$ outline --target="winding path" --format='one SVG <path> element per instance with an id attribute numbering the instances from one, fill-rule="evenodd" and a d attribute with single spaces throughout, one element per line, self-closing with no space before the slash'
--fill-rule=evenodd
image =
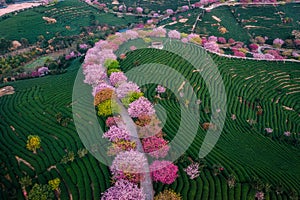
<path id="1" fill-rule="evenodd" d="M 135 142 L 137 145 L 137 151 L 144 153 L 142 144 L 137 133 L 136 126 L 132 119 L 128 114 L 127 110 L 123 105 L 119 99 L 117 99 L 117 102 L 121 108 L 122 109 L 120 114 L 122 119 L 126 125 L 126 128 L 131 135 L 131 140 Z M 146 195 L 146 200 L 153 200 L 153 196 L 154 196 L 153 192 L 153 188 L 152 181 L 149 168 L 149 164 L 148 162 L 143 166 L 145 166 L 144 171 L 144 179 L 140 182 L 141 186 L 141 187 Z M 146 155 L 144 154 L 145 158 L 146 159 L 147 159 Z"/>

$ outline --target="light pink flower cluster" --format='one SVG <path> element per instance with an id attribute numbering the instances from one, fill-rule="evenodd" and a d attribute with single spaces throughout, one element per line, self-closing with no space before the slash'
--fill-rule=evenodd
<path id="1" fill-rule="evenodd" d="M 218 40 L 219 39 L 215 36 L 210 36 L 209 38 L 208 36 L 208 41 L 211 42 L 217 42 Z"/>
<path id="2" fill-rule="evenodd" d="M 136 8 L 137 13 L 142 13 L 143 12 L 143 8 L 139 7 Z"/>
<path id="3" fill-rule="evenodd" d="M 100 91 L 103 89 L 108 89 L 106 88 L 111 89 L 115 90 L 113 89 L 115 88 L 111 86 L 106 83 L 102 82 L 104 83 L 101 83 L 95 86 L 93 89 L 92 95 L 94 96 Z"/>
<path id="4" fill-rule="evenodd" d="M 116 142 L 121 140 L 125 140 L 129 141 L 130 139 L 130 135 L 128 131 L 122 128 L 120 128 L 116 126 L 111 126 L 108 131 L 104 133 L 102 137 L 105 138 L 109 139 L 112 142 Z"/>
<path id="5" fill-rule="evenodd" d="M 127 77 L 125 76 L 123 72 L 113 72 L 112 74 L 111 72 L 110 78 L 109 78 L 112 85 L 115 86 L 118 84 L 123 83 L 121 82 L 125 82 L 127 81 Z"/>
<path id="6" fill-rule="evenodd" d="M 197 178 L 200 174 L 199 167 L 199 163 L 193 163 L 191 164 L 185 169 L 184 170 L 190 178 L 191 179 Z"/>
<path id="7" fill-rule="evenodd" d="M 157 27 L 159 28 L 154 28 L 151 33 L 150 35 L 154 37 L 166 37 L 166 33 L 167 33 L 166 29 L 165 29 L 161 27 Z"/>
<path id="8" fill-rule="evenodd" d="M 163 161 L 155 160 L 150 166 L 151 175 L 153 180 L 155 181 L 159 181 L 165 184 L 169 184 L 173 183 L 178 176 L 177 171 L 178 173 L 178 167 L 175 165 L 170 161 Z"/>
<path id="9" fill-rule="evenodd" d="M 107 118 L 105 123 L 107 127 L 118 126 L 119 123 L 119 125 L 124 122 L 122 120 L 120 117 L 113 116 L 115 117 L 109 117 Z"/>
<path id="10" fill-rule="evenodd" d="M 277 38 L 273 40 L 273 44 L 280 47 L 284 44 L 284 41 L 282 39 L 278 38 Z"/>
<path id="11" fill-rule="evenodd" d="M 272 133 L 273 131 L 273 129 L 271 128 L 265 128 L 265 131 L 268 133 Z"/>
<path id="12" fill-rule="evenodd" d="M 103 67 L 99 65 L 93 64 L 95 65 L 90 65 L 84 70 L 85 78 L 84 83 L 86 83 L 90 85 L 95 86 L 102 82 L 103 82 L 104 79 L 107 78 L 107 75 Z"/>
<path id="13" fill-rule="evenodd" d="M 88 45 L 86 44 L 80 44 L 79 47 L 81 49 L 87 49 L 88 47 Z"/>
<path id="14" fill-rule="evenodd" d="M 166 88 L 160 85 L 158 85 L 156 89 L 156 92 L 159 93 L 165 93 L 166 92 Z"/>
<path id="15" fill-rule="evenodd" d="M 131 117 L 135 118 L 146 115 L 150 116 L 154 114 L 155 112 L 155 111 L 152 104 L 148 99 L 144 97 L 140 97 L 140 98 L 129 104 L 128 112 Z"/>
<path id="16" fill-rule="evenodd" d="M 137 183 L 143 178 L 143 174 L 147 165 L 147 160 L 143 153 L 138 152 L 138 151 L 131 150 L 129 151 L 124 151 L 119 153 L 114 159 L 110 168 L 111 171 L 113 175 L 113 179 L 117 180 L 122 179 L 126 179 L 131 181 Z"/>
<path id="17" fill-rule="evenodd" d="M 122 83 L 118 86 L 116 90 L 117 96 L 118 98 L 122 98 L 126 97 L 127 94 L 131 92 L 141 92 L 138 85 L 136 83 L 130 82 L 124 82 Z"/>
<path id="18" fill-rule="evenodd" d="M 210 41 L 211 42 L 206 42 L 203 47 L 208 50 L 214 52 L 220 52 L 220 50 L 219 46 L 216 42 Z"/>
<path id="19" fill-rule="evenodd" d="M 172 9 L 168 9 L 165 11 L 167 15 L 171 15 L 175 13 L 174 12 Z"/>
<path id="20" fill-rule="evenodd" d="M 258 192 L 256 192 L 255 197 L 256 198 L 258 199 L 256 200 L 264 200 L 264 193 L 260 191 Z"/>
<path id="21" fill-rule="evenodd" d="M 174 39 L 180 39 L 181 37 L 181 36 L 180 32 L 179 32 L 175 30 L 171 30 L 170 32 L 169 30 L 168 36 L 169 38 Z"/>
<path id="22" fill-rule="evenodd" d="M 148 137 L 143 139 L 142 142 L 143 148 L 145 152 L 145 153 L 149 153 L 149 155 L 157 159 L 159 158 L 163 158 L 167 156 L 169 150 L 169 146 L 167 141 L 162 138 L 155 136 L 151 136 L 153 137 Z"/>
<path id="23" fill-rule="evenodd" d="M 127 30 L 125 33 L 125 37 L 128 39 L 135 39 L 139 37 L 139 36 L 138 32 L 137 32 L 133 30 Z"/>
<path id="24" fill-rule="evenodd" d="M 111 187 L 104 192 L 106 193 L 102 193 L 102 195 L 101 200 L 145 200 L 146 198 L 146 196 L 143 190 L 138 187 L 139 186 L 126 180 L 120 179 L 122 180 L 118 180 L 113 187 Z"/>

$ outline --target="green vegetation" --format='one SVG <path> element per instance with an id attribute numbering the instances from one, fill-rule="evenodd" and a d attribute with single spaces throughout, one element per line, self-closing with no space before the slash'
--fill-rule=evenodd
<path id="1" fill-rule="evenodd" d="M 249 42 L 250 39 L 256 36 L 267 36 L 271 41 L 277 38 L 287 39 L 292 37 L 292 30 L 300 30 L 299 19 L 299 13 L 298 11 L 300 6 L 297 4 L 286 4 L 288 5 L 272 6 L 252 6 L 254 5 L 246 6 L 224 6 L 213 9 L 211 12 L 206 12 L 203 17 L 201 17 L 196 26 L 194 32 L 205 36 L 208 35 L 214 35 L 219 37 L 232 38 L 238 41 Z M 200 9 L 195 9 L 184 13 L 180 13 L 174 16 L 179 20 L 179 15 L 189 20 L 185 23 L 177 22 L 176 24 L 170 25 L 166 25 L 165 28 L 178 30 L 181 32 L 190 33 L 198 15 L 203 11 Z M 222 34 L 219 30 L 220 26 L 226 28 L 228 32 Z M 160 25 L 167 24 L 173 21 L 169 19 L 161 22 Z M 213 15 L 221 20 L 220 22 L 213 18 Z M 284 22 L 284 20 L 290 20 L 290 22 Z"/>
<path id="2" fill-rule="evenodd" d="M 20 38 L 26 38 L 31 43 L 37 42 L 37 36 L 43 35 L 47 41 L 55 35 L 67 36 L 76 35 L 81 34 L 83 26 L 84 27 L 100 24 L 99 25 L 105 24 L 119 26 L 126 26 L 130 23 L 133 23 L 139 21 L 133 16 L 127 16 L 120 18 L 112 14 L 102 12 L 90 6 L 83 2 L 68 0 L 59 2 L 56 6 L 45 7 L 41 6 L 21 12 L 16 15 L 10 14 L 8 16 L 3 16 L 0 22 L 0 36 L 10 40 L 20 40 Z M 45 16 L 56 19 L 57 23 L 48 23 L 41 18 Z M 66 26 L 70 26 L 69 30 Z"/>
<path id="3" fill-rule="evenodd" d="M 140 7 L 156 11 L 161 10 L 159 11 L 164 11 L 167 9 L 171 9 L 175 10 L 179 7 L 185 5 L 189 5 L 189 1 L 187 0 L 162 0 L 158 1 L 146 0 L 142 1 L 128 0 L 119 0 L 120 5 L 124 4 L 123 3 L 128 7 L 130 7 L 130 6 L 134 8 L 136 7 Z M 101 0 L 97 1 L 102 3 L 102 2 L 106 3 L 111 4 L 112 1 L 110 0 Z M 200 1 L 197 0 L 190 0 L 191 5 L 192 4 Z M 115 5 L 111 5 L 111 7 L 113 6 Z"/>
<path id="4" fill-rule="evenodd" d="M 225 85 L 228 103 L 226 120 L 221 137 L 211 153 L 200 162 L 198 158 L 198 153 L 206 133 L 204 126 L 213 117 L 210 111 L 210 97 L 207 86 L 199 73 L 193 73 L 194 67 L 183 58 L 170 52 L 145 48 L 128 53 L 120 63 L 106 63 L 111 72 L 117 72 L 120 65 L 125 72 L 134 67 L 149 63 L 160 63 L 171 67 L 181 73 L 192 85 L 198 98 L 202 101 L 200 105 L 200 122 L 197 135 L 184 156 L 177 160 L 180 176 L 172 185 L 154 184 L 156 195 L 160 192 L 173 190 L 185 200 L 190 199 L 253 199 L 257 190 L 264 191 L 266 199 L 286 199 L 300 195 L 300 174 L 299 165 L 300 131 L 299 106 L 300 78 L 299 63 L 288 63 L 232 59 L 211 55 L 219 70 Z M 0 142 L 0 166 L 1 186 L 0 199 L 24 199 L 22 191 L 27 189 L 29 199 L 41 199 L 54 196 L 53 190 L 60 190 L 60 199 L 100 199 L 100 195 L 111 185 L 109 168 L 100 162 L 85 149 L 76 131 L 72 116 L 72 100 L 73 84 L 81 64 L 80 59 L 70 60 L 71 65 L 66 73 L 10 83 L 15 89 L 16 93 L 0 97 L 0 130 L 2 138 Z M 80 34 L 84 27 L 106 24 L 124 26 L 140 20 L 132 16 L 121 18 L 100 11 L 79 1 L 66 0 L 58 3 L 56 7 L 38 7 L 14 15 L 10 14 L 0 19 L 0 35 L 7 39 L 33 43 L 43 36 L 47 40 L 56 35 L 68 36 Z M 282 19 L 274 12 L 283 11 L 288 18 L 299 19 L 300 13 L 295 11 L 300 6 L 294 5 L 272 7 L 221 7 L 205 14 L 203 19 L 197 25 L 195 32 L 207 35 L 214 35 L 248 42 L 251 35 L 288 38 L 292 29 L 300 29 L 296 19 L 286 24 L 280 24 Z M 156 84 L 149 84 L 142 87 L 144 93 L 131 93 L 124 101 L 128 104 L 143 95 L 162 106 L 168 117 L 163 130 L 168 140 L 174 138 L 180 124 L 180 106 L 177 99 L 168 90 L 160 99 L 156 98 Z M 158 6 L 162 10 L 169 8 L 176 9 L 178 5 L 186 5 L 187 1 L 139 1 L 138 6 L 155 10 Z M 188 158 L 201 163 L 201 172 L 199 177 L 191 181 L 184 171 L 189 162 Z M 193 10 L 181 15 L 190 18 L 185 27 L 180 23 L 167 27 L 189 32 L 200 10 Z M 2 70 L 9 67 L 16 68 L 22 63 L 28 62 L 23 58 L 9 57 L 10 63 L 6 63 L 2 58 Z M 183 49 L 189 54 L 204 50 L 196 46 L 188 47 L 179 42 L 175 44 L 179 51 Z M 120 111 L 110 109 L 111 101 L 105 101 L 99 115 L 107 116 L 114 112 Z M 212 15 L 223 19 L 219 24 L 227 29 L 229 33 L 221 34 L 216 26 L 210 26 L 216 22 Z M 47 56 L 38 59 L 25 67 L 32 69 L 49 61 Z M 262 27 L 246 30 L 245 25 L 255 25 L 251 22 L 237 22 L 243 18 L 259 20 L 255 24 Z M 42 18 L 43 16 L 52 17 L 57 20 L 57 24 L 47 24 Z M 38 141 L 30 142 L 30 134 L 36 134 Z M 86 120 L 86 133 L 94 127 Z M 82 118 L 89 116 L 89 112 L 82 108 Z M 129 50 L 131 44 L 129 42 L 120 48 Z M 190 124 L 184 124 L 188 137 Z M 168 79 L 159 81 L 173 83 L 177 80 Z M 164 71 L 149 71 L 149 73 L 160 74 Z M 189 91 L 184 91 L 184 98 L 189 97 Z M 0 40 L 1 44 L 8 45 L 7 40 Z M 54 68 L 60 68 L 57 63 L 52 63 Z M 268 133 L 265 128 L 272 128 L 272 132 Z M 38 149 L 37 155 L 30 152 Z M 209 69 L 203 68 L 205 72 L 210 73 Z M 134 5 L 132 0 L 125 2 Z M 158 116 L 164 115 L 158 110 Z M 273 27 L 271 31 L 265 27 Z M 99 120 L 103 127 L 104 121 Z M 143 76 L 135 78 L 142 80 Z M 289 132 L 289 137 L 284 133 Z"/>
<path id="5" fill-rule="evenodd" d="M 59 75 L 47 76 L 41 78 L 18 81 L 11 85 L 18 91 L 13 95 L 4 96 L 0 98 L 0 117 L 1 121 L 0 128 L 2 135 L 1 145 L 0 166 L 1 183 L 4 187 L 0 194 L 0 199 L 24 199 L 22 193 L 21 186 L 28 186 L 27 181 L 19 179 L 28 175 L 32 180 L 32 186 L 36 183 L 43 185 L 47 184 L 50 179 L 60 178 L 61 199 L 69 199 L 69 193 L 71 193 L 75 199 L 92 199 L 91 195 L 96 199 L 100 199 L 100 194 L 106 190 L 109 186 L 109 169 L 105 166 L 99 163 L 94 157 L 89 154 L 83 157 L 82 152 L 83 146 L 72 122 L 66 127 L 58 123 L 56 118 L 58 113 L 62 113 L 63 117 L 71 118 L 72 89 L 74 80 L 78 69 L 81 64 L 77 59 L 72 64 L 67 73 Z M 34 127 L 34 133 L 38 134 L 42 142 L 41 148 L 36 155 L 26 149 L 27 136 L 33 131 L 32 127 Z M 61 159 L 66 155 L 66 152 L 76 152 L 74 160 L 66 164 L 60 163 Z M 17 156 L 30 164 L 28 165 L 21 160 L 18 161 L 15 156 Z"/>
<path id="6" fill-rule="evenodd" d="M 300 30 L 299 18 L 300 16 L 298 11 L 300 6 L 297 4 L 286 4 L 288 5 L 272 6 L 245 6 L 247 7 L 239 6 L 234 8 L 234 13 L 236 17 L 241 23 L 242 27 L 248 30 L 249 33 L 253 36 L 266 36 L 273 40 L 276 38 L 281 38 L 285 39 L 287 38 L 291 38 L 293 30 Z"/>
<path id="7" fill-rule="evenodd" d="M 299 64 L 289 63 L 274 63 L 252 61 L 223 58 L 213 55 L 212 56 L 220 71 L 224 82 L 228 97 L 227 117 L 221 137 L 211 153 L 206 158 L 208 167 L 202 171 L 199 178 L 195 180 L 189 180 L 182 168 L 186 167 L 184 163 L 178 162 L 182 172 L 176 182 L 169 186 L 154 183 L 154 189 L 158 192 L 169 187 L 182 195 L 184 199 L 254 199 L 255 191 L 252 178 L 259 177 L 264 186 L 271 184 L 272 188 L 266 195 L 277 199 L 286 198 L 292 189 L 298 190 L 299 186 L 300 171 L 295 166 L 300 164 L 298 159 L 299 153 L 299 138 L 297 134 L 300 130 L 298 113 L 300 108 L 297 103 L 298 95 L 292 91 L 299 91 L 300 87 L 299 81 L 296 77 L 300 75 Z M 210 97 L 206 86 L 199 73 L 191 73 L 193 67 L 182 58 L 169 52 L 150 49 L 141 49 L 129 53 L 126 59 L 119 63 L 126 72 L 135 66 L 133 64 L 137 58 L 141 65 L 154 62 L 167 65 L 177 70 L 188 79 L 202 102 L 200 106 L 200 118 L 201 124 L 210 120 Z M 175 135 L 179 126 L 180 115 L 176 114 L 181 111 L 176 99 L 167 99 L 163 99 L 158 102 L 167 112 L 167 121 L 164 127 L 164 132 L 168 134 L 168 139 L 172 139 Z M 206 132 L 203 128 L 199 128 L 197 136 L 187 152 L 187 156 L 196 159 Z M 146 97 L 153 100 L 155 93 L 156 85 L 147 85 Z M 225 170 L 214 175 L 215 163 L 220 163 Z M 276 186 L 282 184 L 284 192 L 280 195 L 276 195 Z M 231 189 L 228 185 L 228 180 L 232 180 L 233 175 L 235 179 L 235 187 Z M 257 105 L 263 109 L 263 115 L 257 115 Z M 282 133 L 289 130 L 294 134 L 289 138 Z M 273 133 L 266 133 L 265 128 L 270 127 L 274 129 Z M 134 81 L 142 80 L 144 76 L 134 77 Z M 230 119 L 232 114 L 236 114 L 237 120 Z M 193 125 L 185 124 L 187 135 L 189 132 L 188 127 Z M 161 71 L 148 71 L 155 74 L 164 73 Z M 294 111 L 285 110 L 284 106 L 291 107 Z M 161 80 L 161 83 L 172 81 L 171 77 L 167 80 Z M 200 49 L 186 49 L 187 52 L 192 52 Z M 249 119 L 258 121 L 254 124 L 249 123 Z M 178 50 L 183 47 L 178 43 Z"/>

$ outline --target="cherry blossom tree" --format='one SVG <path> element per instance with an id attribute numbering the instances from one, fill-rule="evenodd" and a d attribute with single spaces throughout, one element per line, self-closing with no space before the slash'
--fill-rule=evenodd
<path id="1" fill-rule="evenodd" d="M 278 38 L 277 38 L 273 40 L 273 46 L 277 48 L 280 48 L 284 43 L 284 41 L 282 39 Z"/>
<path id="2" fill-rule="evenodd" d="M 175 13 L 174 12 L 172 9 L 168 9 L 165 11 L 167 15 L 171 15 Z"/>
<path id="3" fill-rule="evenodd" d="M 136 10 L 137 13 L 140 14 L 143 12 L 143 8 L 139 7 L 137 7 Z"/>
<path id="4" fill-rule="evenodd" d="M 190 178 L 190 179 L 194 179 L 197 178 L 200 174 L 199 167 L 199 163 L 193 163 L 191 164 L 185 169 L 184 170 Z"/>
<path id="5" fill-rule="evenodd" d="M 131 150 L 129 151 L 124 151 L 119 153 L 114 159 L 110 168 L 111 172 L 113 175 L 113 179 L 117 180 L 124 179 L 128 180 L 132 182 L 137 183 L 143 179 L 143 171 L 144 173 L 147 166 L 147 160 L 143 153 L 138 152 L 138 151 Z"/>
<path id="6" fill-rule="evenodd" d="M 125 82 L 127 81 L 127 77 L 125 76 L 123 72 L 114 72 L 113 74 L 112 72 L 109 78 L 112 85 L 115 86 L 118 84 L 123 83 L 121 82 Z"/>
<path id="7" fill-rule="evenodd" d="M 160 85 L 159 84 L 156 88 L 156 92 L 159 93 L 165 93 L 166 92 L 166 88 Z"/>
<path id="8" fill-rule="evenodd" d="M 163 158 L 167 156 L 169 149 L 168 142 L 162 138 L 155 136 L 151 136 L 153 137 L 148 137 L 143 139 L 142 142 L 143 148 L 145 152 L 145 153 L 149 153 L 149 155 L 157 159 L 159 158 Z"/>
<path id="9" fill-rule="evenodd" d="M 206 42 L 203 46 L 204 48 L 210 51 L 215 52 L 220 52 L 220 49 L 217 43 L 215 42 L 211 42 L 213 41 L 209 42 Z"/>
<path id="10" fill-rule="evenodd" d="M 129 105 L 128 112 L 131 117 L 136 118 L 141 116 L 146 115 L 150 116 L 155 114 L 155 111 L 152 104 L 149 100 L 144 97 L 140 97 L 140 98 L 130 104 Z"/>
<path id="11" fill-rule="evenodd" d="M 117 127 L 117 126 L 114 125 L 110 127 L 108 131 L 104 133 L 102 137 L 105 138 L 109 139 L 112 142 L 116 142 L 120 140 L 128 140 L 126 141 L 130 140 L 130 136 L 129 132 L 125 129 Z"/>
<path id="12" fill-rule="evenodd" d="M 126 180 L 121 179 L 116 182 L 115 185 L 106 190 L 102 195 L 101 200 L 125 200 L 123 199 L 130 200 L 144 200 L 146 199 L 146 195 L 143 190 L 138 187 L 139 186 Z"/>
<path id="13" fill-rule="evenodd" d="M 150 166 L 151 175 L 153 180 L 155 181 L 159 181 L 165 184 L 170 184 L 174 182 L 178 176 L 177 171 L 178 173 L 178 167 L 171 162 L 172 161 L 168 161 L 162 160 L 164 161 L 155 160 Z"/>
<path id="14" fill-rule="evenodd" d="M 177 30 L 171 30 L 170 32 L 169 30 L 168 36 L 169 38 L 174 39 L 180 39 L 181 37 L 180 31 L 179 33 Z"/>
<path id="15" fill-rule="evenodd" d="M 118 98 L 122 98 L 127 97 L 125 96 L 131 92 L 141 92 L 138 85 L 132 82 L 123 82 L 117 87 L 116 91 L 117 95 Z"/>

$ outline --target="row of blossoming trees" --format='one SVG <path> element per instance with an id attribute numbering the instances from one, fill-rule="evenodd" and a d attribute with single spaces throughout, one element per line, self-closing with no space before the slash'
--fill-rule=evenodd
<path id="1" fill-rule="evenodd" d="M 115 184 L 103 194 L 102 199 L 119 199 L 127 195 L 126 197 L 137 199 L 146 199 L 146 195 L 140 183 L 145 180 L 145 172 L 150 171 L 152 180 L 161 182 L 165 184 L 170 184 L 174 182 L 177 177 L 178 167 L 168 160 L 163 160 L 167 155 L 169 150 L 168 141 L 164 139 L 160 121 L 155 114 L 155 110 L 152 103 L 146 98 L 137 84 L 127 80 L 126 76 L 121 70 L 117 57 L 114 52 L 118 50 L 120 45 L 130 40 L 141 38 L 145 41 L 151 41 L 151 37 L 167 37 L 180 40 L 184 43 L 188 42 L 198 44 L 211 51 L 220 52 L 219 43 L 222 43 L 222 39 L 212 36 L 208 38 L 202 38 L 196 34 L 182 34 L 175 30 L 167 32 L 164 28 L 157 28 L 148 31 L 142 30 L 128 30 L 123 33 L 117 33 L 113 37 L 108 37 L 106 41 L 102 40 L 96 43 L 94 47 L 88 50 L 85 59 L 83 66 L 83 72 L 85 76 L 84 82 L 93 87 L 94 104 L 97 110 L 98 115 L 105 120 L 108 131 L 104 133 L 102 137 L 107 139 L 112 143 L 107 152 L 108 156 L 115 156 L 110 168 L 113 178 Z M 184 170 L 191 179 L 198 177 L 201 170 L 199 163 L 193 163 Z M 137 134 L 130 132 L 127 128 L 125 120 L 121 117 L 124 109 L 121 108 L 126 107 L 125 111 L 131 118 L 137 128 Z M 156 90 L 159 95 L 167 90 L 162 86 L 158 86 Z M 147 153 L 153 162 L 150 165 L 148 170 L 147 159 L 143 153 Z M 214 171 L 218 174 L 225 169 L 221 166 L 215 166 Z M 180 197 L 172 191 L 166 191 L 160 195 L 166 195 L 171 193 L 180 199 Z M 235 179 L 229 179 L 228 184 L 234 187 Z M 119 59 L 127 58 L 125 54 L 121 54 Z M 136 49 L 133 45 L 130 50 Z M 231 41 L 232 44 L 237 43 Z"/>
<path id="2" fill-rule="evenodd" d="M 168 160 L 159 160 L 166 157 L 170 148 L 167 140 L 164 139 L 160 121 L 155 114 L 155 110 L 152 104 L 143 94 L 138 85 L 128 80 L 124 73 L 122 72 L 114 52 L 123 43 L 131 39 L 135 39 L 143 36 L 147 37 L 154 36 L 166 36 L 166 30 L 162 29 L 155 29 L 152 31 L 135 31 L 129 30 L 124 33 L 117 33 L 115 37 L 96 43 L 94 47 L 88 50 L 83 66 L 83 72 L 85 76 L 84 82 L 93 86 L 94 104 L 96 107 L 98 115 L 106 120 L 106 124 L 108 131 L 103 134 L 103 138 L 107 139 L 112 143 L 106 154 L 115 157 L 110 168 L 115 184 L 103 194 L 102 199 L 120 199 L 124 198 L 135 199 L 147 199 L 145 192 L 146 188 L 139 187 L 146 178 L 146 172 L 150 171 L 150 175 L 152 180 L 168 184 L 173 183 L 178 176 L 178 167 Z M 125 112 L 130 116 L 137 128 L 137 133 L 136 135 L 128 130 L 127 124 L 121 116 L 123 112 L 121 108 L 126 108 Z M 158 196 L 171 195 L 177 199 L 181 197 L 172 191 L 168 190 Z M 153 161 L 149 167 L 144 153 L 148 154 Z M 166 89 L 161 86 L 157 88 L 157 93 L 163 93 Z M 149 192 L 152 192 L 152 187 Z"/>

